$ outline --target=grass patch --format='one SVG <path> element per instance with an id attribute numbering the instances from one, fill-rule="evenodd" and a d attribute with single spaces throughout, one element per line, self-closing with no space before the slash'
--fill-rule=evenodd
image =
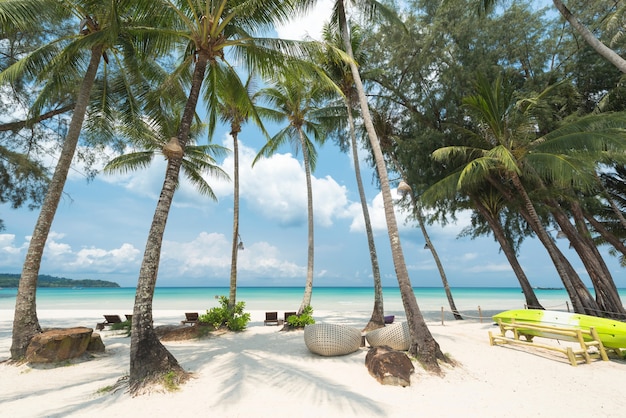
<path id="1" fill-rule="evenodd" d="M 102 395 L 110 393 L 113 391 L 114 391 L 115 387 L 113 385 L 109 385 L 102 388 L 98 389 L 96 393 L 99 395 Z"/>

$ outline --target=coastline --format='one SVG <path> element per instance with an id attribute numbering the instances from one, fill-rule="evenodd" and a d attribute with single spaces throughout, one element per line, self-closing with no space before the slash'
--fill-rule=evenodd
<path id="1" fill-rule="evenodd" d="M 494 329 L 492 322 L 471 320 L 438 322 L 428 321 L 429 330 L 444 352 L 459 364 L 454 367 L 443 365 L 444 376 L 440 377 L 425 373 L 417 364 L 409 387 L 382 386 L 368 373 L 364 363 L 366 349 L 341 357 L 321 357 L 310 353 L 304 344 L 302 331 L 282 332 L 275 326 L 263 326 L 264 311 L 254 310 L 249 328 L 243 332 L 210 336 L 204 339 L 164 343 L 185 369 L 193 373 L 193 378 L 174 392 L 156 393 L 132 398 L 123 390 L 109 391 L 116 381 L 128 373 L 130 338 L 116 331 L 100 332 L 107 351 L 89 360 L 56 367 L 0 364 L 0 408 L 2 415 L 16 418 L 47 417 L 125 417 L 140 413 L 154 418 L 177 416 L 264 417 L 270 418 L 335 416 L 348 417 L 405 417 L 415 415 L 450 417 L 454 416 L 525 417 L 530 413 L 541 416 L 574 416 L 619 417 L 626 406 L 626 398 L 605 390 L 613 383 L 622 381 L 626 367 L 626 361 L 613 358 L 607 362 L 599 361 L 572 367 L 565 357 L 554 353 L 517 347 L 489 346 L 488 331 Z M 82 321 L 99 320 L 102 309 L 81 311 L 71 310 L 44 310 L 41 314 L 49 325 L 73 326 Z M 314 315 L 318 322 L 329 322 L 364 327 L 370 312 L 349 312 L 334 310 L 318 310 Z M 9 346 L 11 321 L 3 315 L 0 321 L 0 353 L 6 354 Z M 179 310 L 154 311 L 155 323 L 178 323 L 181 319 Z"/>

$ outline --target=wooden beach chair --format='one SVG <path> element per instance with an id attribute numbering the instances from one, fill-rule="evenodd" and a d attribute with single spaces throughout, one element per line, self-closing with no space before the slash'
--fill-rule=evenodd
<path id="1" fill-rule="evenodd" d="M 278 318 L 278 312 L 266 312 L 265 315 L 264 325 L 280 325 L 281 321 Z"/>
<path id="2" fill-rule="evenodd" d="M 284 322 L 286 323 L 288 318 L 291 316 L 293 316 L 297 315 L 297 312 L 285 312 L 284 315 Z"/>
<path id="3" fill-rule="evenodd" d="M 185 320 L 181 321 L 181 324 L 184 325 L 189 324 L 193 325 L 198 323 L 199 318 L 199 314 L 196 312 L 186 312 L 185 315 Z"/>
<path id="4" fill-rule="evenodd" d="M 96 328 L 98 330 L 103 330 L 105 326 L 109 326 L 116 323 L 121 323 L 122 321 L 119 315 L 102 315 L 105 317 L 105 321 L 100 323 L 97 323 Z"/>

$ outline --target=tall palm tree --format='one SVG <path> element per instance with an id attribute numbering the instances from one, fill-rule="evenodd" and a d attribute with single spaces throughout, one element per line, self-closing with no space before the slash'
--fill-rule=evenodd
<path id="1" fill-rule="evenodd" d="M 239 231 L 239 195 L 240 191 L 239 172 L 239 162 L 238 137 L 243 125 L 251 118 L 267 136 L 265 130 L 254 106 L 255 88 L 251 74 L 243 86 L 238 77 L 226 80 L 219 85 L 219 100 L 218 107 L 210 110 L 217 112 L 221 121 L 230 124 L 230 134 L 233 140 L 234 171 L 233 176 L 234 187 L 233 202 L 233 228 L 231 252 L 231 263 L 228 308 L 233 310 L 236 305 L 237 281 L 237 268 L 238 252 L 244 248 Z M 210 125 L 209 129 L 211 137 L 215 127 Z"/>
<path id="2" fill-rule="evenodd" d="M 361 109 L 361 115 L 371 146 L 380 183 L 388 232 L 394 265 L 397 278 L 410 332 L 411 341 L 409 353 L 415 356 L 419 355 L 424 368 L 437 372 L 441 371 L 437 360 L 450 361 L 444 354 L 428 328 L 416 300 L 406 266 L 399 235 L 387 170 L 382 152 L 369 110 L 367 99 L 357 65 L 353 60 L 354 56 L 350 40 L 349 28 L 346 15 L 344 0 L 337 0 L 334 4 L 333 17 L 332 21 L 339 26 L 347 55 L 351 58 L 350 65 Z M 375 11 L 387 11 L 379 3 L 373 0 L 357 0 L 353 2 L 359 6 L 366 16 L 373 17 Z"/>
<path id="3" fill-rule="evenodd" d="M 329 87 L 314 78 L 300 74 L 284 73 L 272 86 L 262 89 L 259 93 L 259 98 L 267 102 L 269 107 L 260 109 L 264 118 L 280 123 L 287 121 L 287 125 L 272 137 L 259 151 L 253 165 L 262 157 L 269 157 L 288 141 L 297 149 L 301 150 L 305 171 L 307 198 L 307 223 L 308 227 L 307 270 L 303 299 L 297 314 L 301 314 L 306 307 L 311 305 L 314 271 L 314 227 L 313 198 L 311 174 L 315 169 L 317 158 L 317 153 L 314 142 L 321 144 L 325 142 L 326 136 L 321 119 L 325 117 L 327 113 L 322 101 L 327 97 Z"/>
<path id="4" fill-rule="evenodd" d="M 218 108 L 218 86 L 226 79 L 238 78 L 237 74 L 229 59 L 233 57 L 246 66 L 249 71 L 255 71 L 264 76 L 285 64 L 285 53 L 290 47 L 289 42 L 254 36 L 272 28 L 272 24 L 286 20 L 302 2 L 287 2 L 276 0 L 253 2 L 242 0 L 191 0 L 187 1 L 159 0 L 146 5 L 142 12 L 150 24 L 147 33 L 151 37 L 147 40 L 169 52 L 179 46 L 183 52 L 182 63 L 160 84 L 166 88 L 183 80 L 188 86 L 189 90 L 176 137 L 170 141 L 174 152 L 169 156 L 163 185 L 151 225 L 139 274 L 132 321 L 131 349 L 129 385 L 133 393 L 139 393 L 143 388 L 160 381 L 161 377 L 170 372 L 184 380 L 185 375 L 176 360 L 157 338 L 153 328 L 152 305 L 157 278 L 163 236 L 169 212 L 177 185 L 183 156 L 186 152 L 190 130 L 202 90 L 207 108 L 212 109 Z M 211 118 L 217 118 L 217 112 L 208 112 Z M 161 95 L 157 95 L 155 100 L 160 100 Z"/>
<path id="5" fill-rule="evenodd" d="M 533 201 L 527 191 L 525 183 L 539 189 L 545 196 L 547 192 L 544 181 L 550 180 L 556 189 L 573 185 L 584 186 L 585 181 L 593 181 L 584 168 L 580 169 L 580 163 L 566 155 L 580 149 L 592 153 L 599 149 L 619 147 L 622 141 L 620 131 L 612 129 L 624 123 L 622 115 L 606 115 L 592 116 L 553 131 L 538 139 L 534 138 L 534 126 L 530 115 L 515 110 L 512 99 L 512 92 L 504 87 L 500 77 L 492 84 L 481 77 L 476 84 L 477 93 L 464 101 L 478 121 L 476 139 L 482 138 L 485 149 L 465 146 L 446 147 L 435 151 L 432 156 L 439 161 L 452 161 L 456 158 L 466 158 L 466 161 L 454 175 L 457 179 L 457 189 L 471 187 L 486 180 L 511 202 L 518 198 L 522 200 L 518 210 L 546 248 L 569 294 L 575 309 L 580 313 L 598 314 L 598 306 L 576 273 L 549 236 Z M 601 282 L 595 282 L 602 290 L 606 290 Z M 552 214 L 558 219 L 559 212 L 552 210 Z M 565 227 L 566 219 L 562 219 L 559 224 Z M 513 190 L 508 189 L 508 184 L 512 185 Z M 575 231 L 568 230 L 573 235 Z"/>
<path id="6" fill-rule="evenodd" d="M 102 59 L 111 68 L 120 68 L 124 61 L 134 56 L 133 46 L 130 42 L 120 43 L 120 35 L 131 26 L 124 17 L 131 5 L 132 1 L 103 2 L 83 0 L 74 2 L 66 1 L 30 0 L 25 2 L 9 1 L 0 3 L 0 15 L 28 29 L 46 22 L 46 17 L 52 14 L 54 19 L 77 19 L 78 32 L 54 39 L 21 59 L 0 73 L 0 84 L 14 81 L 22 77 L 31 78 L 43 85 L 38 97 L 32 105 L 31 112 L 35 119 L 46 106 L 70 94 L 74 96 L 73 112 L 58 161 L 37 219 L 24 262 L 16 299 L 11 350 L 11 358 L 16 359 L 22 358 L 32 337 L 41 331 L 36 311 L 36 290 L 39 271 L 46 242 L 62 193 L 69 169 L 76 149 Z M 137 114 L 130 92 L 125 107 L 127 119 Z M 102 96 L 100 102 L 101 110 L 110 109 L 109 96 Z M 123 53 L 125 59 L 117 58 L 113 51 L 114 46 Z M 77 86 L 76 90 L 69 91 L 71 86 Z M 128 74 L 134 73 L 133 69 L 128 69 Z"/>
<path id="7" fill-rule="evenodd" d="M 408 197 L 409 203 L 413 216 L 417 221 L 423 236 L 425 240 L 426 246 L 430 251 L 437 266 L 445 293 L 452 313 L 455 319 L 459 320 L 463 319 L 456 307 L 452 293 L 444 269 L 433 242 L 431 240 L 425 226 L 422 204 L 409 184 L 409 179 L 405 170 L 398 161 L 397 152 L 399 139 L 395 132 L 395 128 L 394 123 L 385 110 L 373 109 L 373 122 L 385 156 L 389 159 L 391 167 L 395 172 L 399 173 L 402 180 L 399 184 L 397 189 L 402 198 Z"/>
<path id="8" fill-rule="evenodd" d="M 324 70 L 340 89 L 346 112 L 346 119 L 348 123 L 349 146 L 342 138 L 346 128 L 342 123 L 332 128 L 337 131 L 341 149 L 351 148 L 355 174 L 363 216 L 371 262 L 374 287 L 374 305 L 370 319 L 365 327 L 364 331 L 376 329 L 384 326 L 384 313 L 383 292 L 380 271 L 372 226 L 360 168 L 357 137 L 353 113 L 357 105 L 358 98 L 355 89 L 351 71 L 346 61 L 339 61 L 331 59 L 331 54 L 324 54 L 317 58 Z M 343 49 L 343 41 L 339 32 L 329 24 L 325 24 L 323 30 L 323 40 L 331 48 Z M 353 53 L 357 58 L 358 63 L 363 57 L 356 52 L 361 42 L 361 33 L 358 27 L 353 27 L 350 34 Z M 343 121 L 343 118 L 337 118 L 338 121 Z"/>

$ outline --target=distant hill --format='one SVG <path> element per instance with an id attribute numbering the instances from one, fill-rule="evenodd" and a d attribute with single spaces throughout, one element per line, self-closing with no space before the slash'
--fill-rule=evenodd
<path id="1" fill-rule="evenodd" d="M 60 288 L 85 287 L 94 288 L 116 288 L 121 287 L 117 283 L 108 281 L 87 279 L 77 280 L 57 277 L 46 275 L 38 275 L 38 287 L 53 288 L 55 287 Z M 17 288 L 21 274 L 16 274 L 0 273 L 0 288 Z"/>

